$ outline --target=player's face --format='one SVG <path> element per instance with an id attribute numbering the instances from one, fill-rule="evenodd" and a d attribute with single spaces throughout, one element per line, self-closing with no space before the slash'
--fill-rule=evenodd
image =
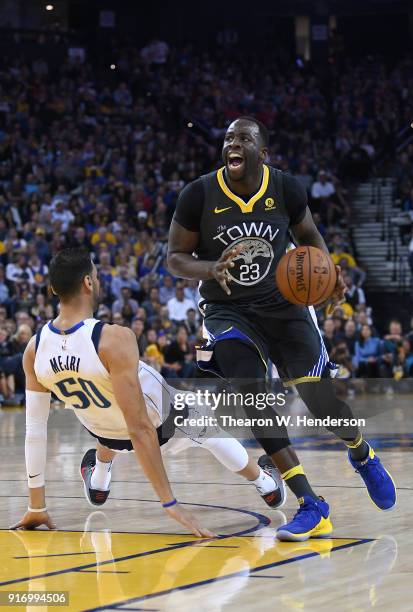
<path id="1" fill-rule="evenodd" d="M 225 135 L 222 152 L 222 159 L 225 164 L 228 175 L 231 181 L 241 181 L 246 179 L 250 173 L 255 173 L 260 165 L 264 162 L 266 154 L 266 150 L 262 142 L 258 126 L 252 122 L 236 120 L 229 127 Z"/>

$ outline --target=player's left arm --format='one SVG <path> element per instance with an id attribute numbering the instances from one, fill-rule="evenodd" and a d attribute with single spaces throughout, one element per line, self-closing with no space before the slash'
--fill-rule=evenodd
<path id="1" fill-rule="evenodd" d="M 315 225 L 311 212 L 308 206 L 308 199 L 306 191 L 299 181 L 299 180 L 292 176 L 284 174 L 283 177 L 285 204 L 290 217 L 290 231 L 296 243 L 301 246 L 312 246 L 320 249 L 329 254 L 328 248 L 322 236 Z M 343 302 L 346 290 L 346 286 L 342 277 L 340 266 L 335 266 L 337 274 L 337 281 L 333 295 L 329 298 L 329 303 L 333 306 Z"/>
<path id="2" fill-rule="evenodd" d="M 28 509 L 21 520 L 10 528 L 34 529 L 39 526 L 44 525 L 51 529 L 56 528 L 47 511 L 45 497 L 45 475 L 47 444 L 47 424 L 50 408 L 51 395 L 49 390 L 42 386 L 38 381 L 34 370 L 35 348 L 35 337 L 33 337 L 27 346 L 23 356 L 23 364 L 26 380 L 26 425 L 25 454 L 29 493 L 29 504 Z"/>

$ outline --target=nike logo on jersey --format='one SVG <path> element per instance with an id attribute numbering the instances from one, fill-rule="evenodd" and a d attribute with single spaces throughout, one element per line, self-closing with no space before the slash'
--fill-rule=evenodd
<path id="1" fill-rule="evenodd" d="M 231 206 L 229 207 L 218 209 L 220 208 L 216 207 L 215 208 L 214 212 L 217 214 L 231 209 L 232 208 Z"/>
<path id="2" fill-rule="evenodd" d="M 40 475 L 40 472 L 39 474 L 34 475 L 30 475 L 29 473 L 29 477 L 30 479 Z"/>

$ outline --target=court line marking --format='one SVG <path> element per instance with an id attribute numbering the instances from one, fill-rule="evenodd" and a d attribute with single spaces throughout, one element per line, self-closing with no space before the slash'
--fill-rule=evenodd
<path id="1" fill-rule="evenodd" d="M 97 562 L 45 573 L 34 576 L 13 579 L 8 581 L 0 582 L 0 587 L 14 584 L 68 573 L 123 561 L 152 555 L 190 546 L 200 543 L 200 539 L 177 543 L 161 548 L 124 556 L 105 561 Z M 268 517 L 259 513 L 243 509 L 209 504 L 198 504 L 187 502 L 179 502 L 186 505 L 211 508 L 232 511 L 247 515 L 257 519 L 258 523 L 254 526 L 235 533 L 220 535 L 216 538 L 203 539 L 203 543 L 214 542 L 232 537 L 244 536 L 254 532 L 271 523 L 271 519 Z M 159 504 L 159 500 L 153 500 L 135 499 L 134 501 L 146 502 Z M 190 538 L 192 534 L 187 534 Z M 80 530 L 79 533 L 84 533 Z"/>
<path id="2" fill-rule="evenodd" d="M 92 551 L 88 552 L 80 552 L 66 553 L 56 554 L 42 555 L 22 556 L 12 557 L 15 559 L 24 559 L 45 558 L 55 557 L 68 556 L 74 556 L 81 555 L 96 554 L 96 551 Z M 51 530 L 52 532 L 57 531 L 55 530 Z M 43 531 L 47 531 L 45 530 L 40 530 Z M 9 531 L 11 530 L 6 530 Z"/>
<path id="3" fill-rule="evenodd" d="M 84 569 L 86 570 L 75 570 L 79 573 L 101 573 L 110 574 L 108 573 L 115 574 L 127 574 L 131 573 L 130 571 L 116 570 L 98 570 L 100 569 L 94 570 L 88 570 Z"/>
<path id="4" fill-rule="evenodd" d="M 214 482 L 204 482 L 170 481 L 170 484 L 187 485 L 191 486 L 198 485 L 203 486 L 207 485 L 218 486 L 232 486 L 251 487 L 251 484 L 242 482 L 240 483 Z M 313 488 L 330 488 L 353 489 L 365 489 L 365 486 L 361 485 L 337 485 L 313 484 Z M 111 484 L 119 483 L 142 484 L 151 485 L 148 481 L 111 480 Z M 0 479 L 0 482 L 19 482 L 26 483 L 26 480 L 18 479 Z M 27 495 L 15 495 L 13 496 L 5 494 L 0 494 L 0 497 L 27 497 Z M 413 490 L 413 487 L 399 487 L 398 485 L 397 490 Z M 80 483 L 80 479 L 65 479 L 65 482 L 75 482 Z M 47 480 L 48 483 L 62 483 L 62 480 Z M 63 496 L 57 496 L 49 495 L 46 497 L 58 498 Z M 81 498 L 84 496 L 67 497 L 70 498 Z M 118 499 L 110 496 L 109 500 Z"/>
<path id="5" fill-rule="evenodd" d="M 283 576 L 277 576 L 259 575 L 251 575 L 253 576 L 249 576 L 249 578 L 259 578 L 276 579 L 281 579 L 285 577 Z"/>
<path id="6" fill-rule="evenodd" d="M 85 609 L 81 612 L 97 612 L 109 609 L 121 611 L 125 608 L 120 608 L 123 604 L 127 605 L 166 595 L 172 592 L 187 590 L 193 588 L 239 576 L 246 577 L 245 570 L 226 575 L 204 580 L 189 584 L 170 588 L 160 592 L 137 597 L 118 602 L 114 604 Z M 290 559 L 286 559 L 256 567 L 249 570 L 252 573 L 292 563 L 320 555 L 320 552 L 312 552 Z M 358 545 L 369 543 L 374 541 L 374 539 L 361 539 L 356 542 L 344 544 L 337 547 L 333 547 L 330 552 L 334 552 Z"/>

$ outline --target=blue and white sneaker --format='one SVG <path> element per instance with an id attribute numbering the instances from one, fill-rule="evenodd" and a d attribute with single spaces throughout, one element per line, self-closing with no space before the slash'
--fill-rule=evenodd
<path id="1" fill-rule="evenodd" d="M 278 528 L 276 532 L 277 538 L 282 541 L 304 541 L 310 538 L 327 538 L 331 536 L 333 528 L 330 518 L 329 506 L 322 497 L 316 499 L 307 495 L 299 499 L 300 506 L 293 519 L 288 523 Z"/>
<path id="2" fill-rule="evenodd" d="M 391 475 L 383 466 L 379 458 L 375 453 L 372 447 L 369 445 L 369 453 L 366 459 L 362 461 L 354 461 L 351 457 L 349 449 L 348 456 L 350 463 L 357 473 L 359 473 L 365 484 L 371 500 L 380 510 L 387 511 L 392 509 L 396 504 L 397 496 L 395 484 Z"/>

